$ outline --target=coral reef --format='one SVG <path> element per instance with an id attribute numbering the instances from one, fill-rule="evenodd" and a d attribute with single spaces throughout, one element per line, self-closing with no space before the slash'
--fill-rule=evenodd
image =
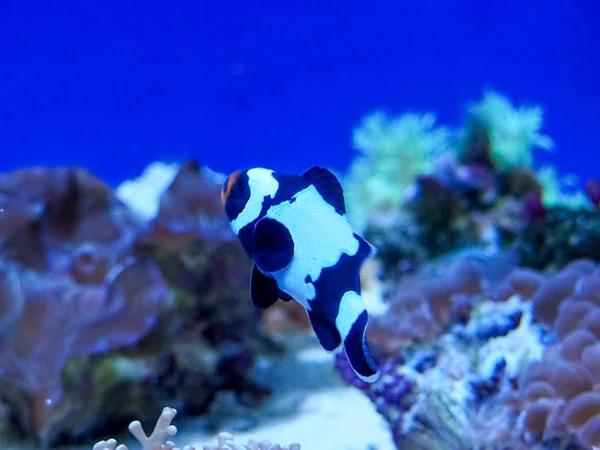
<path id="1" fill-rule="evenodd" d="M 528 442 L 562 438 L 573 438 L 579 445 L 600 447 L 600 406 L 598 388 L 600 384 L 600 372 L 598 368 L 598 356 L 600 348 L 600 268 L 591 260 L 578 260 L 568 265 L 545 281 L 534 293 L 531 298 L 533 311 L 538 321 L 551 326 L 552 343 L 545 348 L 541 358 L 532 362 L 519 374 L 518 389 L 511 397 L 512 405 L 521 412 L 519 423 Z"/>
<path id="2" fill-rule="evenodd" d="M 364 392 L 388 421 L 398 448 L 430 449 L 499 449 L 560 448 L 589 449 L 600 446 L 600 409 L 598 355 L 600 348 L 600 267 L 593 260 L 581 259 L 573 261 L 555 273 L 547 275 L 534 269 L 515 267 L 506 270 L 506 263 L 502 262 L 504 277 L 490 276 L 492 261 L 479 261 L 457 256 L 441 276 L 425 269 L 417 276 L 400 284 L 386 311 L 373 317 L 369 331 L 369 341 L 382 367 L 382 377 L 374 384 L 363 383 L 355 376 L 341 357 L 336 359 L 336 366 L 343 380 Z"/>
<path id="3" fill-rule="evenodd" d="M 381 111 L 366 117 L 361 126 L 354 131 L 354 147 L 361 152 L 354 160 L 344 181 L 350 219 L 362 230 L 375 215 L 385 213 L 401 205 L 417 178 L 435 173 L 439 182 L 446 175 L 450 175 L 455 186 L 468 191 L 479 190 L 477 194 L 486 197 L 495 197 L 494 177 L 490 169 L 502 174 L 516 170 L 533 171 L 533 148 L 553 149 L 552 139 L 540 133 L 544 114 L 540 107 L 513 107 L 507 98 L 496 92 L 487 91 L 479 102 L 469 106 L 467 125 L 461 131 L 452 131 L 448 128 L 435 125 L 435 116 L 431 113 L 421 114 L 407 113 L 397 118 L 390 118 Z"/>
<path id="4" fill-rule="evenodd" d="M 481 261 L 460 255 L 448 265 L 448 260 L 442 267 L 448 267 L 441 276 L 434 270 L 424 268 L 412 280 L 406 280 L 398 287 L 396 295 L 388 300 L 389 308 L 371 319 L 368 337 L 374 353 L 382 364 L 382 378 L 371 386 L 359 381 L 344 367 L 341 359 L 337 361 L 338 369 L 345 380 L 363 390 L 389 422 L 396 444 L 400 447 L 420 449 L 481 448 L 476 445 L 492 445 L 502 431 L 488 421 L 487 412 L 480 411 L 476 387 L 494 377 L 503 352 L 498 341 L 526 324 L 523 320 L 524 308 L 505 298 L 491 298 L 491 292 L 499 292 L 500 279 L 507 280 L 513 268 L 507 261 Z M 513 373 L 526 357 L 514 352 L 514 359 L 504 363 L 503 371 Z M 493 341 L 495 349 L 488 348 Z"/>
<path id="5" fill-rule="evenodd" d="M 552 139 L 540 133 L 543 115 L 540 107 L 513 107 L 507 99 L 495 92 L 487 92 L 479 103 L 471 105 L 465 126 L 451 139 L 442 127 L 439 131 L 447 138 L 435 140 L 426 137 L 432 130 L 412 126 L 412 113 L 393 121 L 378 121 L 357 132 L 370 145 L 368 154 L 356 158 L 351 173 L 345 180 L 350 211 L 354 205 L 367 213 L 362 218 L 365 236 L 378 247 L 383 278 L 397 278 L 413 271 L 428 261 L 450 253 L 473 247 L 496 251 L 513 244 L 523 250 L 524 265 L 542 269 L 549 263 L 548 259 L 534 258 L 540 248 L 545 256 L 551 251 L 568 253 L 568 257 L 553 261 L 558 267 L 574 258 L 594 256 L 598 238 L 595 223 L 598 215 L 592 214 L 593 183 L 587 182 L 586 194 L 573 188 L 550 165 L 535 170 L 533 148 L 553 149 Z M 383 176 L 368 169 L 380 165 L 404 168 L 403 177 Z M 354 195 L 374 183 L 373 179 L 382 184 L 365 195 Z M 417 159 L 417 155 L 425 161 L 404 166 L 405 159 Z M 557 231 L 559 221 L 568 225 Z M 584 221 L 584 226 L 573 225 Z M 423 145 L 419 139 L 432 145 Z M 404 136 L 417 136 L 409 140 Z"/>
<path id="6" fill-rule="evenodd" d="M 600 182 L 594 179 L 586 180 L 585 187 L 585 191 L 588 198 L 592 204 L 595 209 L 600 208 Z"/>
<path id="7" fill-rule="evenodd" d="M 36 438 L 44 448 L 61 439 L 70 439 L 118 426 L 123 422 L 142 416 L 167 401 L 190 415 L 205 412 L 218 391 L 232 391 L 241 402 L 252 406 L 269 392 L 247 378 L 256 355 L 281 351 L 260 326 L 260 315 L 248 303 L 248 264 L 231 232 L 220 203 L 220 177 L 192 161 L 181 165 L 162 187 L 154 213 L 136 214 L 106 185 L 81 168 L 33 168 L 0 175 L 0 199 L 3 209 L 0 225 L 0 397 L 23 432 Z"/>
<path id="8" fill-rule="evenodd" d="M 189 161 L 181 165 L 168 187 L 163 190 L 158 200 L 158 207 L 155 215 L 150 217 L 146 222 L 151 226 L 141 238 L 144 242 L 149 241 L 161 246 L 173 249 L 179 248 L 200 238 L 205 241 L 229 241 L 235 238 L 220 201 L 220 192 L 224 177 L 204 167 L 200 167 L 195 161 Z M 169 166 L 168 171 L 172 170 Z"/>
<path id="9" fill-rule="evenodd" d="M 572 178 L 560 177 L 552 167 L 535 168 L 534 148 L 549 150 L 554 146 L 550 138 L 541 134 L 542 108 L 515 108 L 501 95 L 488 92 L 480 103 L 470 106 L 467 125 L 445 152 L 396 184 L 396 202 L 383 208 L 375 201 L 365 222 L 365 234 L 377 247 L 384 309 L 372 312 L 367 337 L 382 370 L 382 377 L 372 385 L 358 380 L 340 357 L 335 362 L 341 378 L 364 393 L 388 422 L 398 448 L 424 449 L 592 449 L 600 446 L 600 402 L 597 364 L 600 316 L 600 271 L 595 263 L 600 259 L 600 217 L 596 209 L 600 198 L 597 181 L 587 181 L 584 193 L 570 187 Z M 355 169 L 353 178 L 346 179 L 346 183 L 367 183 L 368 174 Z M 383 192 L 393 190 L 394 182 L 383 176 Z M 361 157 L 355 164 L 377 165 Z M 383 153 L 370 152 L 370 159 L 383 158 Z M 390 130 L 378 129 L 383 137 Z"/>
<path id="10" fill-rule="evenodd" d="M 360 275 L 371 317 L 367 337 L 383 374 L 371 385 L 358 379 L 343 356 L 335 356 L 335 368 L 343 381 L 366 396 L 388 424 L 397 448 L 437 450 L 593 449 L 600 446 L 600 257 L 600 183 L 589 179 L 580 192 L 551 166 L 536 167 L 534 149 L 552 150 L 553 141 L 542 133 L 542 108 L 514 106 L 504 96 L 487 91 L 479 102 L 470 105 L 464 127 L 458 131 L 436 126 L 433 114 L 408 114 L 395 119 L 380 112 L 369 116 L 354 133 L 354 146 L 361 152 L 344 180 L 349 218 L 379 250 Z M 311 330 L 304 309 L 294 302 L 281 302 L 263 313 L 252 308 L 248 298 L 249 261 L 231 230 L 219 199 L 224 177 L 193 161 L 180 164 L 152 164 L 141 177 L 114 190 L 81 168 L 31 168 L 0 175 L 0 431 L 12 422 L 44 449 L 58 442 L 113 434 L 126 423 L 144 450 L 177 449 L 171 439 L 177 431 L 171 423 L 176 414 L 203 415 L 210 432 L 227 427 L 227 418 L 248 415 L 270 392 L 251 375 L 269 370 L 268 357 L 283 355 L 292 331 Z M 285 450 L 269 441 L 250 441 L 245 445 L 234 443 L 232 435 L 222 432 L 208 449 Z M 111 439 L 97 443 L 93 450 L 127 450 L 127 446 Z M 141 427 L 166 404 L 152 433 L 148 437 Z"/>
<path id="11" fill-rule="evenodd" d="M 377 353 L 393 354 L 415 338 L 420 342 L 434 342 L 442 333 L 447 323 L 465 321 L 471 311 L 474 296 L 483 292 L 482 282 L 474 262 L 464 259 L 456 262 L 441 274 L 422 274 L 404 283 L 393 291 L 388 301 L 389 307 L 385 314 L 375 315 L 370 321 L 367 335 L 370 343 L 375 346 Z"/>
<path id="12" fill-rule="evenodd" d="M 506 262 L 501 262 L 503 277 L 499 273 L 489 276 L 495 270 L 496 261 L 476 261 L 458 255 L 445 276 L 439 277 L 424 273 L 399 287 L 397 296 L 390 299 L 388 310 L 373 317 L 369 332 L 369 341 L 382 367 L 382 377 L 374 384 L 361 383 L 348 369 L 341 357 L 335 361 L 342 379 L 363 391 L 389 423 L 396 445 L 400 448 L 423 449 L 492 449 L 527 448 L 520 434 L 513 432 L 518 421 L 518 411 L 514 411 L 507 399 L 520 374 L 528 364 L 541 356 L 544 348 L 540 341 L 541 327 L 535 323 L 531 305 L 524 300 L 546 282 L 545 277 L 536 271 L 507 266 Z"/>
<path id="13" fill-rule="evenodd" d="M 589 194 L 589 190 L 585 193 L 577 189 L 579 181 L 578 177 L 572 174 L 560 176 L 554 166 L 545 164 L 536 173 L 536 177 L 542 188 L 543 204 L 549 207 L 559 207 L 578 210 L 579 209 L 591 209 L 595 203 L 593 199 Z M 586 187 L 590 185 L 588 180 Z"/>

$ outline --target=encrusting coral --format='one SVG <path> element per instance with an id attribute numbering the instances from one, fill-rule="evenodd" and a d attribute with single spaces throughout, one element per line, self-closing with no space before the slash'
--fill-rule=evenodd
<path id="1" fill-rule="evenodd" d="M 141 445 L 143 450 L 195 450 L 195 447 L 187 445 L 180 448 L 176 447 L 172 441 L 168 440 L 176 435 L 178 431 L 176 427 L 171 423 L 178 412 L 173 408 L 165 407 L 162 411 L 153 431 L 150 436 L 146 435 L 140 422 L 136 420 L 129 425 L 129 431 Z M 203 450 L 301 450 L 301 446 L 297 443 L 293 443 L 288 447 L 283 447 L 278 444 L 266 440 L 258 441 L 250 439 L 246 445 L 235 444 L 233 435 L 226 432 L 220 432 L 217 437 L 217 444 L 208 444 L 203 446 Z M 93 446 L 93 450 L 129 450 L 128 446 L 124 444 L 118 445 L 117 441 L 111 438 L 105 441 L 100 441 Z"/>

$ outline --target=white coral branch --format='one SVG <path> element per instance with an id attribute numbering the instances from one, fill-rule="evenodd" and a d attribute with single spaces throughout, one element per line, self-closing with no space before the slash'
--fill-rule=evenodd
<path id="1" fill-rule="evenodd" d="M 293 443 L 288 447 L 283 447 L 276 443 L 272 443 L 271 441 L 267 440 L 258 441 L 250 439 L 246 445 L 236 444 L 234 442 L 234 437 L 230 433 L 222 432 L 217 437 L 217 445 L 204 445 L 202 450 L 301 450 L 301 447 L 299 443 Z"/>
<path id="2" fill-rule="evenodd" d="M 142 446 L 142 450 L 196 450 L 191 446 L 185 446 L 181 448 L 177 448 L 173 442 L 166 440 L 175 436 L 177 432 L 177 428 L 171 423 L 178 412 L 173 408 L 164 407 L 153 431 L 150 436 L 146 435 L 140 422 L 136 420 L 129 425 L 129 431 L 139 442 Z M 204 445 L 202 450 L 301 450 L 300 443 L 292 443 L 287 447 L 283 447 L 277 444 L 267 440 L 258 441 L 250 439 L 246 445 L 235 444 L 233 435 L 226 432 L 218 433 L 217 440 L 217 444 Z M 129 450 L 125 444 L 118 444 L 116 440 L 111 438 L 105 441 L 100 441 L 93 446 L 93 450 Z"/>
<path id="3" fill-rule="evenodd" d="M 136 420 L 129 425 L 129 430 L 134 437 L 139 441 L 142 446 L 142 450 L 195 450 L 195 448 L 190 446 L 185 446 L 181 449 L 177 448 L 173 442 L 166 440 L 175 436 L 177 432 L 177 428 L 171 423 L 177 412 L 174 408 L 164 407 L 154 429 L 150 436 L 146 435 L 140 422 Z M 106 441 L 100 441 L 94 445 L 93 450 L 129 450 L 125 444 L 117 445 L 116 439 L 110 439 Z"/>

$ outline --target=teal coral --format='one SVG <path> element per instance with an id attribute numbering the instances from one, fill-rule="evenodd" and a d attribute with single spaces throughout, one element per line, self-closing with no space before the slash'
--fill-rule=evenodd
<path id="1" fill-rule="evenodd" d="M 543 109 L 538 106 L 515 106 L 502 94 L 487 90 L 481 99 L 468 107 L 468 122 L 464 128 L 455 130 L 437 124 L 435 115 L 431 113 L 406 113 L 397 117 L 391 117 L 380 111 L 367 116 L 353 132 L 353 146 L 360 153 L 355 158 L 344 180 L 349 218 L 358 229 L 364 229 L 372 216 L 377 213 L 388 212 L 403 204 L 419 175 L 427 175 L 437 171 L 452 160 L 460 160 L 469 164 L 488 164 L 500 173 L 513 171 L 517 169 L 534 170 L 534 149 L 539 148 L 550 152 L 554 147 L 552 139 L 541 132 L 543 121 Z M 486 155 L 487 160 L 481 161 L 482 155 Z"/>
<path id="2" fill-rule="evenodd" d="M 347 176 L 345 189 L 348 200 L 349 215 L 355 226 L 361 228 L 368 217 L 377 211 L 395 208 L 401 203 L 404 192 L 412 183 L 417 175 L 429 172 L 433 167 L 434 157 L 449 149 L 449 133 L 446 129 L 435 126 L 436 118 L 432 113 L 420 114 L 405 114 L 397 118 L 389 118 L 384 112 L 377 112 L 364 119 L 362 125 L 353 132 L 353 145 L 361 153 L 353 163 Z"/>
<path id="3" fill-rule="evenodd" d="M 483 127 L 488 133 L 490 140 L 490 150 L 493 164 L 499 170 L 506 170 L 518 167 L 531 169 L 534 161 L 532 148 L 539 148 L 547 150 L 553 149 L 553 142 L 551 138 L 540 133 L 543 122 L 543 109 L 538 106 L 522 106 L 515 108 L 505 96 L 493 91 L 487 91 L 480 102 L 472 104 L 469 109 L 471 124 Z"/>
<path id="4" fill-rule="evenodd" d="M 591 204 L 588 198 L 584 192 L 576 189 L 578 181 L 576 175 L 568 175 L 560 176 L 554 166 L 548 165 L 544 165 L 537 171 L 536 176 L 542 187 L 544 205 L 550 207 L 563 207 L 575 210 L 584 208 L 591 209 Z"/>

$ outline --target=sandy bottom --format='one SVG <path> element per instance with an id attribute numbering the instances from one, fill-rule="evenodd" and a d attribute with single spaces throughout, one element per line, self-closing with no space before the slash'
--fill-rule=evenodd
<path id="1" fill-rule="evenodd" d="M 261 425 L 249 432 L 235 434 L 235 443 L 245 443 L 251 438 L 256 440 L 267 439 L 285 446 L 293 442 L 299 442 L 305 450 L 323 450 L 327 449 L 346 450 L 391 450 L 395 448 L 389 438 L 385 425 L 373 411 L 368 401 L 359 392 L 343 388 L 308 394 L 298 414 L 283 420 L 275 420 Z M 189 441 L 200 450 L 203 444 L 216 442 L 216 437 L 198 436 Z"/>
<path id="2" fill-rule="evenodd" d="M 218 431 L 233 433 L 237 445 L 246 444 L 249 439 L 271 441 L 285 447 L 292 443 L 300 443 L 302 450 L 389 450 L 395 449 L 384 420 L 376 413 L 372 404 L 359 390 L 342 383 L 333 367 L 333 357 L 322 350 L 312 335 L 285 339 L 290 349 L 287 356 L 275 360 L 267 359 L 258 362 L 254 377 L 274 392 L 260 408 L 244 409 L 231 396 L 215 402 L 219 405 L 202 418 L 190 418 L 176 417 L 173 423 L 179 430 L 173 440 L 178 446 L 191 445 L 198 450 L 202 450 L 204 445 L 216 444 Z M 139 450 L 140 446 L 124 428 L 124 434 L 114 437 L 122 444 L 127 444 L 130 450 Z M 1 450 L 40 450 L 28 444 L 14 444 L 2 442 Z M 53 450 L 91 450 L 93 443 L 64 447 L 54 447 Z M 148 424 L 145 431 L 148 436 L 152 431 Z"/>
<path id="3" fill-rule="evenodd" d="M 333 368 L 333 356 L 322 350 L 313 334 L 285 338 L 285 345 L 288 349 L 287 355 L 281 358 L 260 360 L 254 372 L 254 378 L 271 389 L 273 394 L 259 409 L 244 409 L 231 395 L 215 402 L 216 406 L 203 418 L 175 418 L 174 423 L 179 431 L 173 439 L 178 446 L 191 445 L 198 450 L 202 450 L 204 445 L 217 444 L 217 432 L 229 432 L 234 435 L 236 444 L 246 444 L 249 439 L 266 440 L 286 446 L 296 442 L 301 444 L 303 450 L 391 450 L 395 449 L 385 422 L 368 399 L 357 389 L 343 384 Z M 140 449 L 139 445 L 125 429 L 122 436 L 114 436 L 131 450 Z M 34 449 L 29 445 L 12 445 L 2 442 L 2 450 L 25 450 Z M 54 450 L 91 450 L 93 444 L 55 448 Z M 365 302 L 379 298 L 376 294 L 370 297 L 365 291 Z M 373 301 L 369 309 L 376 309 L 379 301 Z M 146 434 L 150 434 L 152 430 L 146 428 Z"/>
<path id="4" fill-rule="evenodd" d="M 268 401 L 257 413 L 257 426 L 245 431 L 232 431 L 236 444 L 245 444 L 250 439 L 260 440 L 267 439 L 285 446 L 296 441 L 301 444 L 303 450 L 391 450 L 395 449 L 385 422 L 376 412 L 370 401 L 356 388 L 346 386 L 339 379 L 333 368 L 332 356 L 327 354 L 315 343 L 309 345 L 276 363 L 259 367 L 257 375 L 261 380 L 272 387 L 274 391 L 272 400 Z M 206 443 L 216 443 L 216 434 L 198 433 L 192 432 L 193 425 L 189 423 L 181 423 L 177 443 L 189 443 L 199 449 Z M 231 431 L 224 424 L 220 431 Z"/>

